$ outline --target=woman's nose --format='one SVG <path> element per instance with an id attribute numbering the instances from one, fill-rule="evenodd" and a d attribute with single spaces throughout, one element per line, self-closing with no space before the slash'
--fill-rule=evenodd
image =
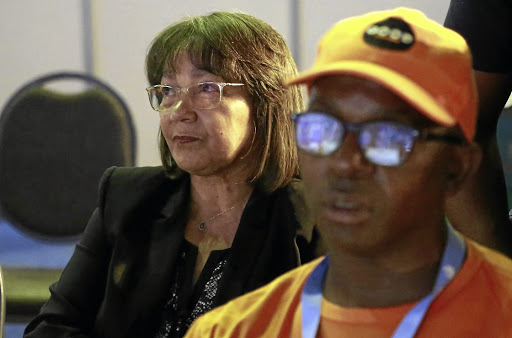
<path id="1" fill-rule="evenodd" d="M 179 122 L 177 121 L 186 122 L 194 122 L 197 118 L 197 114 L 188 103 L 185 96 L 181 96 L 177 102 L 173 106 L 167 114 L 170 120 L 174 122 Z"/>

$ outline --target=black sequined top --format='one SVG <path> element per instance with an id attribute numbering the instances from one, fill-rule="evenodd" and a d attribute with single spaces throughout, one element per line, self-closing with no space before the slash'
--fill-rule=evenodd
<path id="1" fill-rule="evenodd" d="M 171 282 L 168 300 L 165 304 L 161 324 L 154 338 L 160 338 L 183 337 L 191 324 L 198 317 L 211 309 L 216 295 L 218 287 L 230 249 L 212 251 L 195 285 L 193 283 L 193 279 L 194 269 L 198 253 L 198 248 L 184 239 Z"/>

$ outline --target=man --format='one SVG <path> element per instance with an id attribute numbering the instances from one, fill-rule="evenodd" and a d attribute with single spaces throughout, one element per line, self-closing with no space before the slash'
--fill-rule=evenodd
<path id="1" fill-rule="evenodd" d="M 457 233 L 445 220 L 445 202 L 451 196 L 456 194 L 478 165 L 480 152 L 472 142 L 475 131 L 477 108 L 476 92 L 468 47 L 460 35 L 428 19 L 418 11 L 401 8 L 394 10 L 371 13 L 339 22 L 323 38 L 319 45 L 317 59 L 312 69 L 291 80 L 290 84 L 307 84 L 310 96 L 308 111 L 294 116 L 306 202 L 329 251 L 328 255 L 287 273 L 266 286 L 237 299 L 199 319 L 187 334 L 191 337 L 316 337 L 424 337 L 469 336 L 512 337 L 512 261 L 499 253 L 483 247 Z"/>
<path id="2" fill-rule="evenodd" d="M 459 230 L 469 237 L 485 245 L 500 250 L 512 258 L 512 226 L 508 216 L 507 189 L 497 141 L 496 131 L 499 118 L 504 106 L 512 91 L 512 0 L 451 0 L 444 25 L 456 31 L 466 39 L 473 56 L 473 66 L 479 100 L 479 114 L 475 139 L 482 149 L 482 160 L 476 175 L 466 183 L 463 189 L 447 202 L 447 214 L 450 220 L 459 225 Z"/>

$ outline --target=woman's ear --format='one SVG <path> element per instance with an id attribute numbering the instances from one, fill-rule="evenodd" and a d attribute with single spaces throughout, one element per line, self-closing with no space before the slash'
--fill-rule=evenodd
<path id="1" fill-rule="evenodd" d="M 482 152 L 481 148 L 478 144 L 473 142 L 466 145 L 458 146 L 452 146 L 451 156 L 448 160 L 447 173 L 446 177 L 447 179 L 447 191 L 449 195 L 453 195 L 457 193 L 465 183 L 475 174 L 479 167 L 482 157 Z"/>

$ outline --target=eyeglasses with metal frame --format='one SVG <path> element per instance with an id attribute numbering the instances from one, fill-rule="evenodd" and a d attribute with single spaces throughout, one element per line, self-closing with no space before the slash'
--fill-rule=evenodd
<path id="1" fill-rule="evenodd" d="M 155 111 L 162 112 L 170 112 L 178 108 L 182 100 L 187 100 L 187 102 L 191 108 L 202 110 L 212 109 L 218 106 L 222 99 L 223 91 L 224 87 L 229 86 L 242 86 L 245 84 L 238 83 L 200 82 L 183 88 L 160 84 L 151 86 L 146 88 L 151 106 Z"/>
<path id="2" fill-rule="evenodd" d="M 403 164 L 412 150 L 416 141 L 420 139 L 445 142 L 458 145 L 467 144 L 465 140 L 455 135 L 440 135 L 431 133 L 426 130 L 420 130 L 405 124 L 393 121 L 379 120 L 357 123 L 344 122 L 327 113 L 321 112 L 292 113 L 291 118 L 294 122 L 297 146 L 300 150 L 315 156 L 329 156 L 339 149 L 347 132 L 356 132 L 359 146 L 365 159 L 376 165 L 393 167 Z"/>

